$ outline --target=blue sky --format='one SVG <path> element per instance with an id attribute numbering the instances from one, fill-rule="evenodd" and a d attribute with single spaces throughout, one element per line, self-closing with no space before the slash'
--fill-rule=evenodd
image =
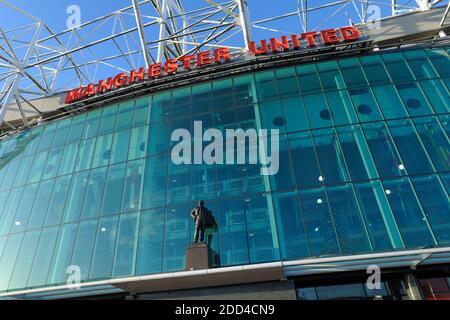
<path id="1" fill-rule="evenodd" d="M 131 0 L 112 0 L 114 1 L 100 0 L 95 1 L 89 0 L 40 0 L 36 1 L 24 0 L 7 0 L 11 3 L 26 10 L 37 17 L 44 19 L 51 28 L 55 30 L 64 30 L 67 17 L 66 10 L 68 6 L 73 4 L 78 5 L 81 9 L 82 17 L 82 21 L 87 21 L 131 4 Z M 297 0 L 247 0 L 249 5 L 252 20 L 256 20 L 288 12 L 295 11 Z M 8 13 L 7 14 L 0 12 L 0 25 L 6 26 L 12 23 L 16 25 L 20 16 Z M 296 17 L 283 20 L 284 29 L 293 30 L 298 26 L 298 20 Z M 343 12 L 331 21 L 328 26 L 332 25 L 339 26 L 347 23 L 346 14 Z M 316 25 L 321 19 L 333 13 L 336 7 L 322 12 L 322 16 L 313 16 L 310 22 L 312 26 Z M 182 2 L 189 6 L 198 7 L 208 5 L 204 0 L 185 0 Z M 310 0 L 311 6 L 332 2 L 330 0 Z M 392 0 L 377 0 L 378 4 L 382 2 L 387 3 Z M 352 15 L 352 7 L 348 6 L 347 12 Z M 383 14 L 387 14 L 387 8 L 382 7 Z M 399 0 L 399 3 L 407 2 L 412 0 Z"/>
<path id="2" fill-rule="evenodd" d="M 42 18 L 51 29 L 56 33 L 66 29 L 66 22 L 69 16 L 66 10 L 71 5 L 79 5 L 81 12 L 81 23 L 86 22 L 125 7 L 131 5 L 131 0 L 50 0 L 6 0 L 14 5 L 27 11 L 38 18 Z M 336 11 L 338 7 L 331 7 L 325 10 L 313 12 L 310 17 L 308 29 L 322 29 L 339 27 L 349 24 L 349 19 L 358 23 L 358 18 L 351 2 L 346 7 L 339 11 L 337 15 L 327 21 Z M 297 0 L 247 0 L 252 21 L 254 21 L 295 11 L 297 6 Z M 96 60 L 100 56 L 110 56 L 118 54 L 122 51 L 126 51 L 127 45 L 122 39 L 118 39 L 116 44 L 106 43 L 95 47 L 95 52 L 83 51 L 83 56 L 78 52 L 73 55 L 76 61 L 80 62 Z M 15 27 L 31 24 L 31 20 L 9 9 L 5 9 L 4 5 L 0 4 L 0 26 L 5 30 Z M 298 16 L 294 16 L 267 24 L 263 24 L 264 27 L 275 29 L 290 34 L 302 32 Z M 85 29 L 81 32 L 85 42 L 93 41 L 111 35 L 113 21 L 109 21 L 110 25 L 104 25 L 101 30 L 93 31 L 89 29 Z M 86 72 L 92 75 L 92 79 L 97 79 L 117 73 L 117 69 L 103 64 L 101 69 L 94 69 L 94 65 Z M 252 33 L 255 41 L 284 34 L 276 31 L 253 28 Z M 128 61 L 116 62 L 114 66 L 126 70 L 144 65 L 143 56 L 137 56 L 132 67 Z M 186 11 L 208 6 L 206 0 L 183 0 Z M 158 33 L 158 25 L 146 28 L 147 40 L 156 38 Z M 243 46 L 242 35 L 240 34 L 226 44 Z M 335 0 L 309 0 L 311 7 L 329 3 Z M 134 17 L 126 15 L 128 27 L 135 25 Z M 153 14 L 150 4 L 143 7 L 143 14 Z M 380 6 L 382 15 L 389 15 L 389 9 L 385 6 Z M 375 3 L 390 3 L 392 0 L 376 0 Z M 61 40 L 70 47 L 74 44 L 66 39 Z M 398 0 L 399 3 L 407 3 L 415 0 Z M 214 0 L 218 2 L 224 2 L 225 0 Z M 449 3 L 445 0 L 442 4 Z"/>

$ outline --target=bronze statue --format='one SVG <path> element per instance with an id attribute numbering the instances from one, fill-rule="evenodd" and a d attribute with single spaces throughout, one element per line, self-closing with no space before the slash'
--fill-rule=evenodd
<path id="1" fill-rule="evenodd" d="M 195 208 L 191 211 L 191 215 L 194 220 L 195 224 L 194 243 L 198 243 L 199 234 L 200 236 L 200 242 L 204 243 L 205 233 L 205 229 L 214 228 L 218 226 L 210 210 L 204 206 L 204 200 L 199 200 L 199 206 Z M 209 245 L 210 244 L 212 233 L 208 231 L 208 237 L 207 241 Z"/>

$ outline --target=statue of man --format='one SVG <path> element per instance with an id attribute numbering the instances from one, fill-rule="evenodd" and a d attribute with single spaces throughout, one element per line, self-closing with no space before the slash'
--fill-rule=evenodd
<path id="1" fill-rule="evenodd" d="M 205 232 L 206 228 L 218 226 L 217 225 L 214 218 L 210 210 L 204 206 L 204 200 L 199 200 L 199 206 L 195 208 L 191 211 L 191 215 L 194 220 L 195 224 L 194 243 L 198 243 L 199 234 L 200 236 L 200 242 L 204 242 Z"/>

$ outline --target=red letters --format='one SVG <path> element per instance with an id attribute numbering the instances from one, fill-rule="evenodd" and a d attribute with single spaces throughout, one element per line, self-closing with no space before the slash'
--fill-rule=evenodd
<path id="1" fill-rule="evenodd" d="M 226 61 L 227 61 L 231 60 L 229 48 L 221 48 L 214 50 L 214 62 L 216 63 L 220 63 L 222 59 Z"/>
<path id="2" fill-rule="evenodd" d="M 317 32 L 309 32 L 305 33 L 302 33 L 301 36 L 302 39 L 306 39 L 309 47 L 313 47 L 316 46 L 315 39 L 316 35 L 317 37 Z"/>
<path id="3" fill-rule="evenodd" d="M 171 59 L 167 61 L 166 60 L 164 67 L 164 69 L 166 74 L 172 74 L 177 72 L 178 68 L 178 60 L 176 59 Z"/>
<path id="4" fill-rule="evenodd" d="M 113 78 L 110 77 L 106 82 L 104 80 L 100 80 L 97 86 L 97 94 L 103 93 L 105 91 L 109 91 L 112 89 L 113 83 Z"/>
<path id="5" fill-rule="evenodd" d="M 130 84 L 134 82 L 136 82 L 144 80 L 145 74 L 145 68 L 141 67 L 137 73 L 136 70 L 132 70 L 130 73 L 129 79 L 128 80 Z M 136 79 L 137 77 L 137 81 Z"/>
<path id="6" fill-rule="evenodd" d="M 272 38 L 270 39 L 271 47 L 271 51 L 274 53 L 278 51 L 278 48 L 280 48 L 286 51 L 287 50 L 290 48 L 289 43 L 286 36 L 282 36 L 282 40 L 281 42 L 277 39 L 276 38 Z"/>
<path id="7" fill-rule="evenodd" d="M 210 51 L 206 51 L 198 53 L 197 58 L 197 66 L 201 67 L 202 66 L 211 64 Z"/>
<path id="8" fill-rule="evenodd" d="M 349 27 L 344 27 L 340 28 L 340 32 L 345 42 L 350 42 L 358 40 L 361 34 L 359 30 L 356 27 L 352 26 L 347 26 Z"/>
<path id="9" fill-rule="evenodd" d="M 190 70 L 192 66 L 191 65 L 191 60 L 192 62 L 195 58 L 195 56 L 193 55 L 190 55 L 182 57 L 182 59 L 185 71 L 186 70 Z"/>
<path id="10" fill-rule="evenodd" d="M 340 43 L 340 40 L 336 34 L 336 30 L 334 29 L 327 29 L 329 30 L 325 30 L 321 31 L 321 35 L 323 43 L 326 45 L 336 44 Z"/>
<path id="11" fill-rule="evenodd" d="M 68 104 L 69 104 L 76 101 L 81 99 L 83 90 L 82 87 L 79 87 L 79 88 L 69 91 L 68 91 L 65 99 L 65 103 Z"/>
<path id="12" fill-rule="evenodd" d="M 161 69 L 162 65 L 161 63 L 157 63 L 149 66 L 148 71 L 149 78 L 153 78 L 160 77 L 161 75 Z"/>
<path id="13" fill-rule="evenodd" d="M 256 47 L 256 43 L 253 41 L 252 40 L 249 44 L 249 50 L 255 55 L 266 54 L 268 51 L 267 41 L 265 40 L 261 40 L 260 45 L 260 49 L 257 49 Z"/>
<path id="14" fill-rule="evenodd" d="M 294 49 L 298 49 L 300 48 L 300 44 L 299 40 L 298 35 L 294 34 L 295 35 L 291 35 L 292 43 L 292 45 Z"/>
<path id="15" fill-rule="evenodd" d="M 95 95 L 95 89 L 94 84 L 90 83 L 85 89 L 83 93 L 83 98 L 85 97 L 89 97 Z"/>
<path id="16" fill-rule="evenodd" d="M 119 88 L 126 84 L 128 78 L 126 73 L 120 73 L 115 76 L 113 82 L 114 80 L 114 86 L 117 88 Z"/>
<path id="17" fill-rule="evenodd" d="M 96 88 L 92 83 L 83 88 L 81 87 L 67 92 L 64 103 L 69 104 L 97 94 L 100 94 L 126 85 L 143 81 L 147 78 L 152 79 L 177 73 L 179 69 L 183 68 L 187 71 L 191 70 L 194 66 L 200 67 L 214 63 L 218 64 L 222 62 L 231 60 L 232 56 L 229 48 L 221 47 L 214 50 L 212 58 L 210 51 L 204 51 L 194 55 L 181 56 L 177 59 L 170 59 L 163 63 L 157 63 L 149 65 L 147 71 L 144 67 L 137 70 L 131 70 L 129 76 L 125 73 L 118 74 L 114 77 L 99 81 Z M 274 53 L 291 49 L 310 48 L 317 46 L 316 37 L 320 35 L 323 45 L 334 45 L 343 42 L 350 42 L 358 40 L 361 36 L 361 31 L 355 26 L 340 27 L 338 33 L 336 29 L 329 29 L 318 32 L 307 32 L 300 35 L 294 34 L 289 37 L 285 36 L 281 36 L 281 38 L 270 38 L 270 51 Z M 259 48 L 253 40 L 249 44 L 249 52 L 256 56 L 269 53 L 269 46 L 267 40 L 261 40 Z"/>

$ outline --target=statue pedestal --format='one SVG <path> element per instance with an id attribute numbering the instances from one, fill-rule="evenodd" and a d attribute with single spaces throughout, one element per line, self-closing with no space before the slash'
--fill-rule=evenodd
<path id="1" fill-rule="evenodd" d="M 185 270 L 188 271 L 206 269 L 210 268 L 210 263 L 209 259 L 210 255 L 209 252 L 210 250 L 207 244 L 199 243 L 193 243 L 187 248 L 186 253 L 186 266 Z"/>

